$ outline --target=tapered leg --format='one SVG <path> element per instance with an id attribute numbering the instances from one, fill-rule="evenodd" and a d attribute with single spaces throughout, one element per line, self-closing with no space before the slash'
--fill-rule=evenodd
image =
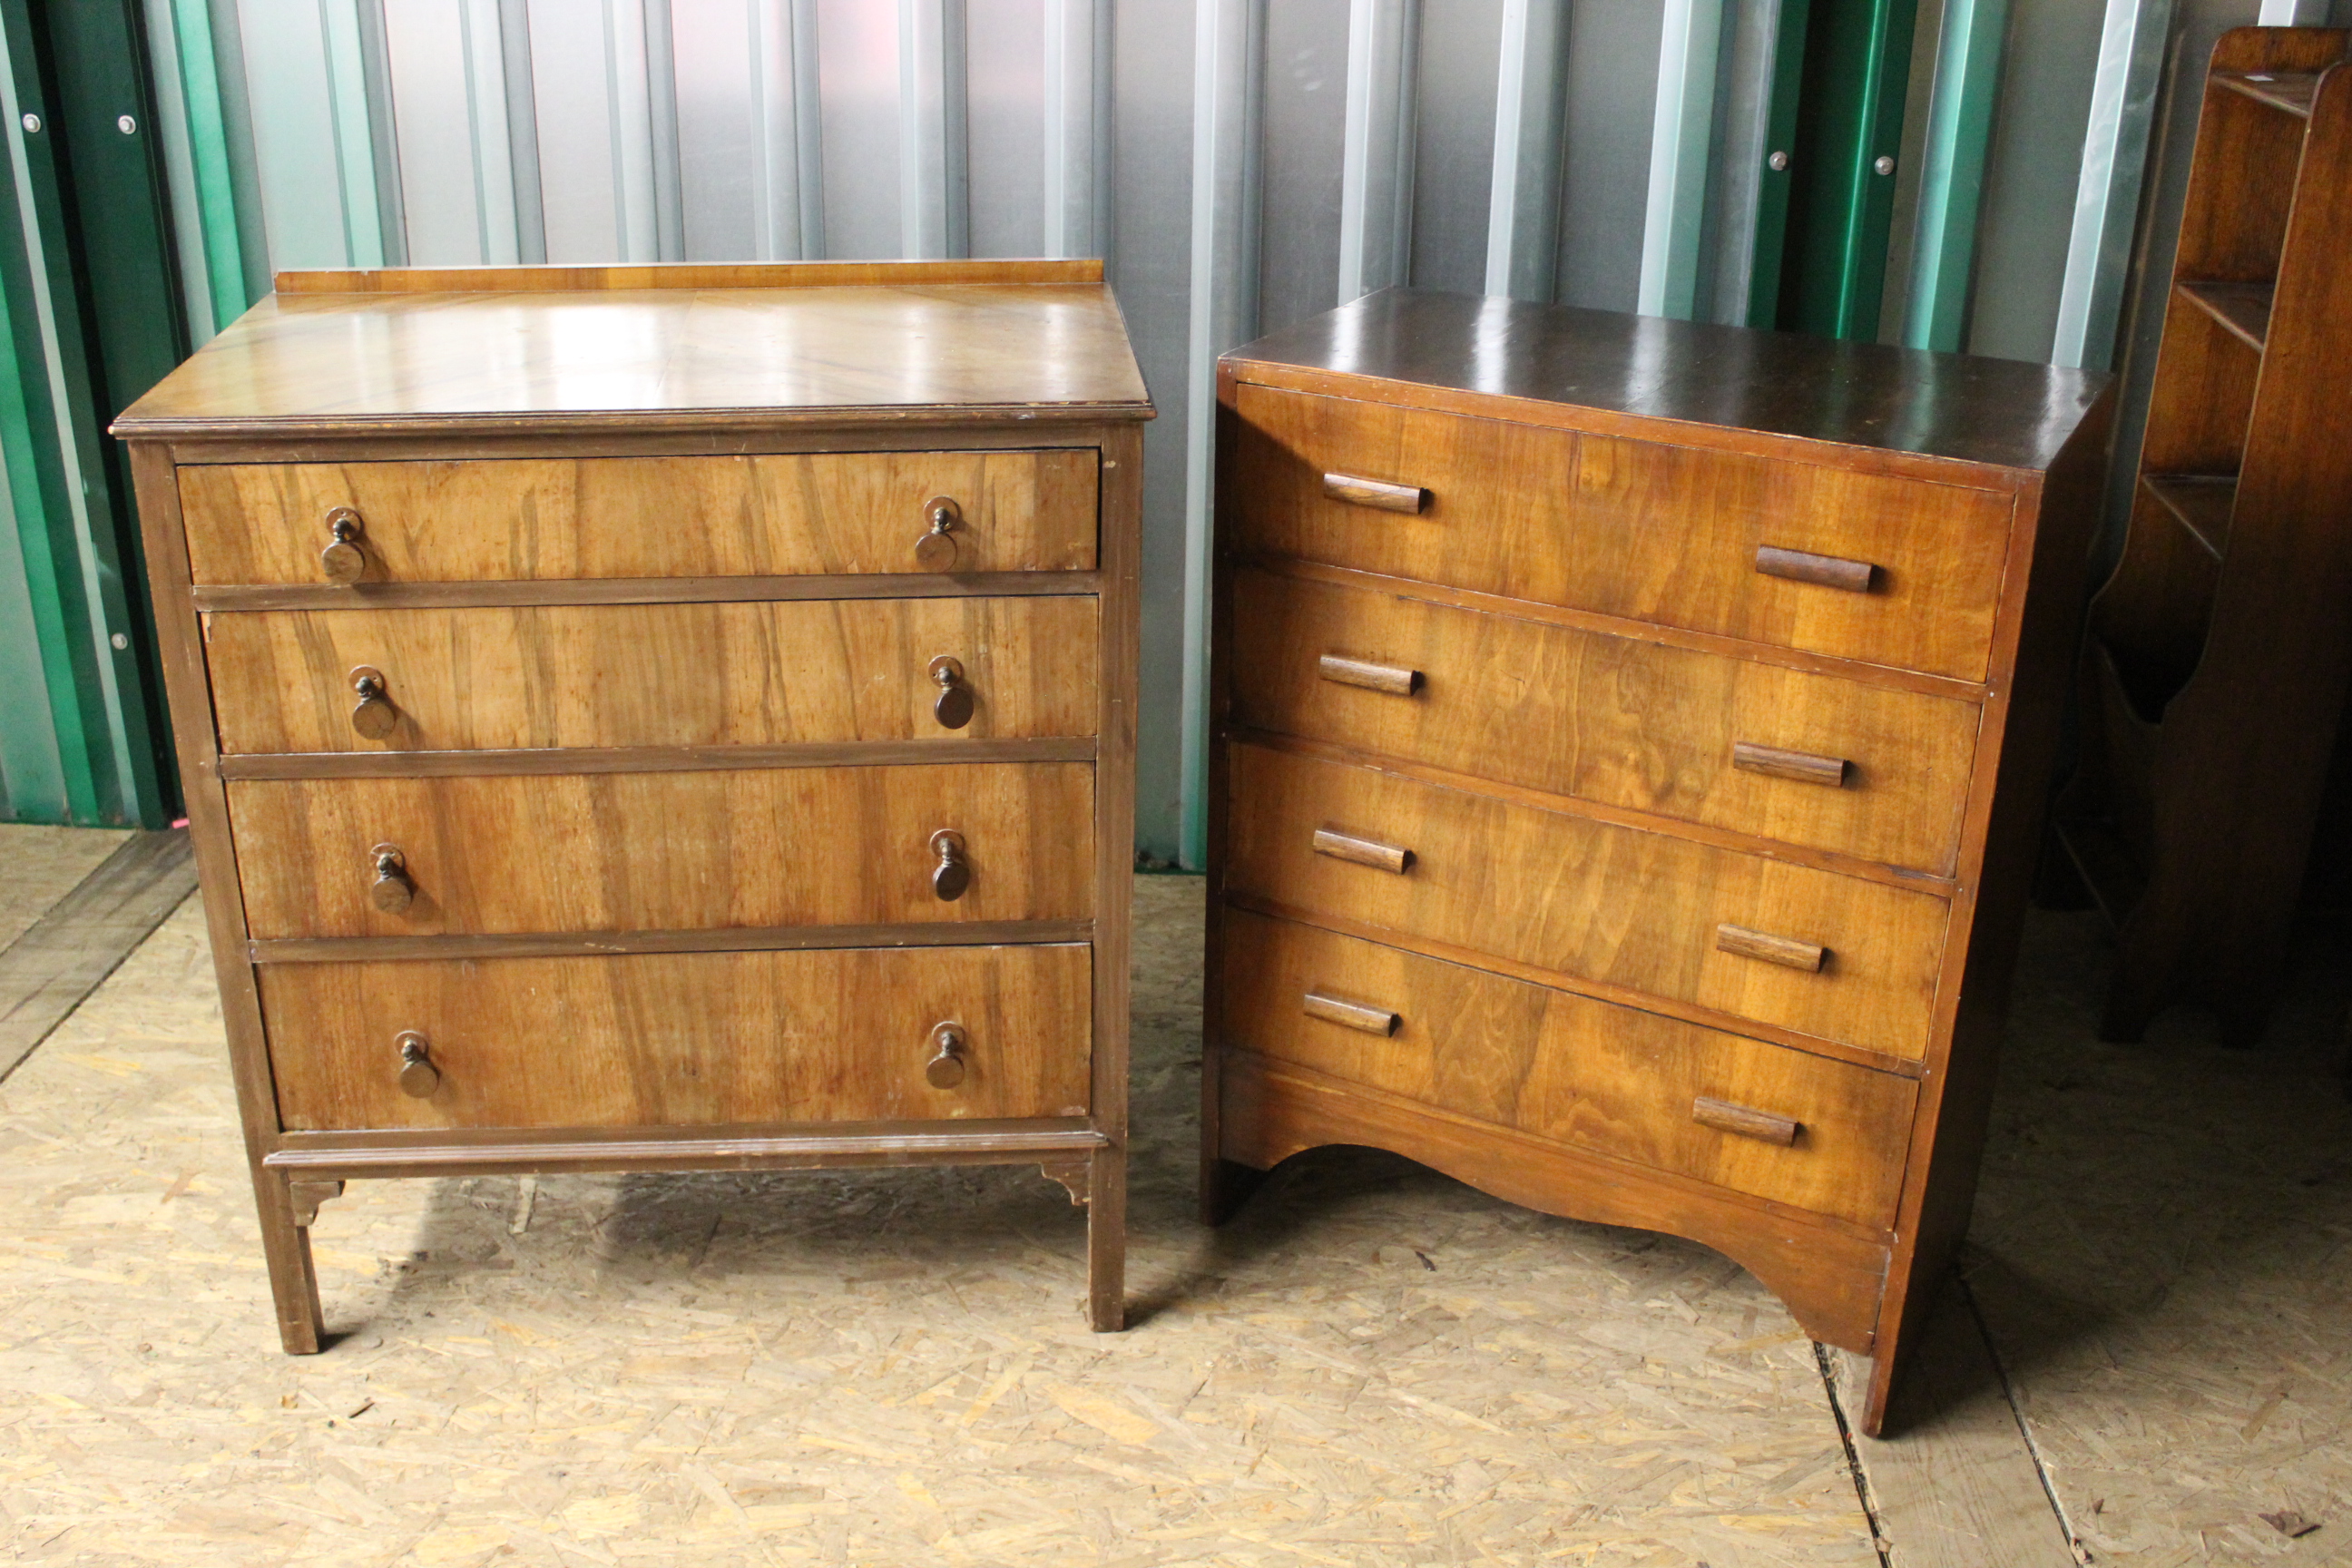
<path id="1" fill-rule="evenodd" d="M 1089 1317 L 1092 1329 L 1098 1332 L 1120 1331 L 1125 1327 L 1124 1273 L 1126 1245 L 1126 1152 L 1123 1147 L 1097 1151 L 1089 1158 L 1087 1174 L 1087 1225 Z"/>
<path id="2" fill-rule="evenodd" d="M 263 1246 L 283 1348 L 288 1354 L 317 1354 L 321 1348 L 323 1321 L 307 1224 L 315 1215 L 316 1201 L 306 1194 L 307 1208 L 299 1214 L 296 1198 L 286 1178 L 275 1171 L 257 1169 L 254 1174 Z"/>

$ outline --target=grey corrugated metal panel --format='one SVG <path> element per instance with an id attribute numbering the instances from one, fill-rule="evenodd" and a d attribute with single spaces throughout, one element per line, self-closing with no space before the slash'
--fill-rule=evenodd
<path id="1" fill-rule="evenodd" d="M 257 299 L 270 290 L 272 277 L 255 125 L 246 71 L 239 0 L 215 0 L 207 11 L 214 42 L 214 57 L 247 298 Z"/>
<path id="2" fill-rule="evenodd" d="M 404 198 L 392 89 L 385 0 L 357 0 L 355 8 L 364 88 L 373 185 L 378 214 L 381 254 L 386 266 L 408 265 Z M 490 104 L 503 106 L 502 83 L 493 83 L 485 94 Z M 491 0 L 466 0 L 468 6 L 489 4 Z"/>
<path id="3" fill-rule="evenodd" d="M 1348 36 L 1347 109 L 1342 144 L 1342 185 L 1337 295 L 1342 304 L 1372 290 L 1410 281 L 1421 0 L 1351 0 Z"/>
<path id="4" fill-rule="evenodd" d="M 1745 323 L 1754 261 L 1754 241 L 1762 173 L 1771 149 L 1767 147 L 1774 58 L 1781 0 L 1752 0 L 1727 8 L 1719 47 L 1715 128 L 1702 249 L 1706 261 L 1699 277 L 1695 312 L 1699 319 L 1728 324 Z"/>
<path id="5" fill-rule="evenodd" d="M 606 33 L 600 12 L 592 25 L 582 18 L 576 0 L 532 0 L 527 11 L 547 258 L 551 263 L 593 263 L 625 260 L 621 237 L 621 204 L 617 195 Z"/>
<path id="6" fill-rule="evenodd" d="M 1557 297 L 1562 303 L 1632 311 L 1637 303 L 1663 12 L 1653 0 L 1571 0 L 1567 127 L 1565 135 Z"/>
<path id="7" fill-rule="evenodd" d="M 2101 39 L 2101 11 L 2071 0 L 2011 0 L 2000 90 L 1983 187 L 1967 347 L 1970 352 L 2016 360 L 2047 361 L 2051 354 L 2073 224 L 2079 169 Z"/>
<path id="8" fill-rule="evenodd" d="M 1145 427 L 1143 588 L 1137 762 L 1138 844 L 1164 861 L 1176 859 L 1181 847 L 1184 531 L 1186 407 L 1183 397 L 1189 344 L 1190 246 L 1194 18 L 1190 9 L 1157 0 L 1119 0 L 1113 29 L 1110 79 L 1118 110 L 1111 123 L 1111 194 L 1116 240 L 1109 270 L 1158 417 Z M 1285 11 L 1307 0 L 1285 0 Z"/>
<path id="9" fill-rule="evenodd" d="M 898 0 L 898 112 L 900 238 L 897 255 L 912 258 L 958 258 L 970 252 L 969 130 L 966 13 L 961 0 Z"/>
<path id="10" fill-rule="evenodd" d="M 1271 329 L 1332 309 L 1337 300 L 1347 94 L 1349 0 L 1281 0 L 1266 16 L 1265 69 L 1262 99 L 1261 201 L 1270 220 L 1263 226 L 1259 286 L 1260 319 Z"/>
<path id="11" fill-rule="evenodd" d="M 171 0 L 142 0 L 156 100 L 156 111 L 169 205 L 179 219 L 172 226 L 181 290 L 192 342 L 202 344 L 218 331 L 216 324 L 195 181 L 194 165 L 177 37 L 178 26 Z"/>
<path id="12" fill-rule="evenodd" d="M 414 0 L 385 10 L 385 36 L 408 253 L 417 265 L 503 264 L 520 260 L 505 49 L 497 0 Z"/>
<path id="13" fill-rule="evenodd" d="M 245 89 L 268 266 L 280 268 L 379 265 L 383 259 L 372 148 L 368 143 L 364 74 L 357 49 L 358 24 L 348 0 L 242 0 L 237 8 Z"/>
<path id="14" fill-rule="evenodd" d="M 517 258 L 522 264 L 544 264 L 547 255 L 529 21 L 529 0 L 497 0 L 500 58 L 504 86 L 508 155 L 515 209 Z"/>
<path id="15" fill-rule="evenodd" d="M 1416 286 L 1475 292 L 1484 291 L 1493 174 L 1504 0 L 1454 0 L 1427 16 L 1419 35 L 1409 279 Z"/>
<path id="16" fill-rule="evenodd" d="M 1046 252 L 1045 182 L 1048 151 L 1045 0 L 994 0 L 966 10 L 965 55 L 969 82 L 965 97 L 970 254 L 984 257 L 1030 257 Z M 1064 65 L 1063 93 L 1067 94 L 1066 63 L 1057 50 L 1056 64 Z M 1076 140 L 1091 150 L 1090 132 L 1082 130 Z M 1057 136 L 1068 135 L 1066 122 Z"/>
<path id="17" fill-rule="evenodd" d="M 900 256 L 898 19 L 895 7 L 874 0 L 818 0 L 816 26 L 825 226 L 824 256 L 841 258 L 887 258 Z"/>
<path id="18" fill-rule="evenodd" d="M 684 243 L 688 257 L 772 258 L 779 249 L 772 205 L 770 143 L 779 129 L 771 99 L 782 77 L 786 150 L 789 153 L 790 35 L 755 3 L 674 6 L 671 24 Z"/>
<path id="19" fill-rule="evenodd" d="M 1113 18 L 1112 0 L 1043 0 L 1040 6 L 1041 182 L 1040 188 L 1041 254 L 1055 257 L 1102 256 L 1111 247 L 1110 200 L 1111 58 Z"/>
<path id="20" fill-rule="evenodd" d="M 1505 0 L 1501 15 L 1485 268 L 1482 281 L 1485 292 L 1533 300 L 1550 300 L 1555 289 L 1567 70 L 1567 0 Z"/>

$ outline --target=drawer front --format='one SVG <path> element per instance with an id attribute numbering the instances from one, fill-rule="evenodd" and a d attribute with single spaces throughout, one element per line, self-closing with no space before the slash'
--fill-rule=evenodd
<path id="1" fill-rule="evenodd" d="M 562 932 L 1085 919 L 1092 915 L 1093 766 L 1079 763 L 746 770 L 617 774 L 237 781 L 226 786 L 249 930 L 257 939 L 486 932 Z M 935 834 L 958 833 L 968 887 L 951 900 L 940 896 Z M 379 908 L 378 845 L 394 847 L 410 893 L 398 909 Z"/>
<path id="2" fill-rule="evenodd" d="M 1083 737 L 1095 732 L 1098 708 L 1097 599 L 1080 596 L 213 614 L 204 628 L 222 750 L 227 753 L 656 746 L 716 746 L 920 739 Z M 381 673 L 384 710 L 362 716 L 352 672 L 364 668 Z M 955 661 L 944 686 L 932 672 L 940 658 Z"/>
<path id="3" fill-rule="evenodd" d="M 1090 951 L 1085 945 L 749 952 L 262 965 L 260 996 L 283 1126 L 292 1130 L 721 1125 L 763 1122 L 1086 1115 L 1089 1091 Z M 929 1075 L 942 1022 L 961 1026 L 959 1080 L 938 1088 Z M 429 1070 L 403 1084 L 403 1035 L 415 1034 Z"/>
<path id="4" fill-rule="evenodd" d="M 1912 1059 L 1925 1052 L 1949 906 L 1942 899 L 1643 831 L 1500 802 L 1361 768 L 1238 744 L 1231 748 L 1226 888 L 1312 915 L 1349 920 Z M 1790 966 L 1794 948 L 1768 958 L 1725 948 L 1724 926 L 1823 950 L 1817 971 Z"/>
<path id="5" fill-rule="evenodd" d="M 1963 679 L 1984 679 L 2012 507 L 2007 495 L 1789 461 L 1698 450 L 1242 386 L 1238 479 L 1223 503 L 1248 549 Z M 1758 552 L 1769 547 L 1872 567 L 1863 592 L 1761 573 Z M 1428 497 L 1417 513 L 1326 495 L 1324 475 L 1335 473 L 1423 489 Z"/>
<path id="6" fill-rule="evenodd" d="M 1916 1091 L 1908 1079 L 1242 911 L 1227 911 L 1223 942 L 1223 1043 L 1502 1126 L 1868 1226 L 1892 1225 Z M 1747 1132 L 1696 1119 L 1702 1100 L 1762 1114 Z"/>
<path id="7" fill-rule="evenodd" d="M 1948 872 L 1954 863 L 1979 713 L 1979 706 L 1635 640 L 1439 605 L 1410 596 L 1244 571 L 1234 579 L 1233 722 L 1423 762 L 1465 773 L 1931 871 Z"/>
<path id="8" fill-rule="evenodd" d="M 335 540 L 329 515 L 346 507 L 357 514 L 360 582 L 478 581 L 1091 569 L 1097 563 L 1097 454 L 1093 450 L 876 453 L 728 457 L 188 466 L 177 470 L 194 580 L 197 584 L 329 583 L 320 554 Z M 954 551 L 940 569 L 918 560 L 917 549 L 931 531 L 929 501 L 940 496 L 955 503 Z"/>

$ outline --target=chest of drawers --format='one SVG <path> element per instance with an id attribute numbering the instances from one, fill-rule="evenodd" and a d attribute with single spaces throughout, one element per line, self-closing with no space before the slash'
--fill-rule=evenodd
<path id="1" fill-rule="evenodd" d="M 1391 289 L 1231 353 L 1222 363 L 1210 794 L 1211 910 L 1203 1149 L 1204 1205 L 1220 1219 L 1275 1163 L 1322 1143 L 1381 1146 L 1548 1212 L 1680 1234 L 1725 1251 L 1781 1296 L 1813 1338 L 1874 1357 L 1864 1425 L 1877 1432 L 1903 1345 L 1967 1227 L 2021 908 L 2032 873 L 2103 455 L 2104 378 L 2069 371 L 1421 291 Z"/>
<path id="2" fill-rule="evenodd" d="M 1121 1326 L 1140 426 L 1152 412 L 1097 262 L 564 268 L 299 274 L 124 414 L 178 745 L 279 1327 L 289 1352 L 316 1351 L 322 1324 L 307 1227 L 348 1179 L 375 1176 L 979 1163 L 1038 1164 L 1087 1208 L 1088 1314 L 1098 1330 Z"/>

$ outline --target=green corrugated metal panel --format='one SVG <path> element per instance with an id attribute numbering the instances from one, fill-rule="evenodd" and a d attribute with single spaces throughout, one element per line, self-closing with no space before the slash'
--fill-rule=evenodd
<path id="1" fill-rule="evenodd" d="M 1946 0 L 1933 98 L 1929 108 L 1905 342 L 1911 347 L 1952 352 L 1962 346 L 1980 198 L 2008 15 L 2008 0 Z"/>

